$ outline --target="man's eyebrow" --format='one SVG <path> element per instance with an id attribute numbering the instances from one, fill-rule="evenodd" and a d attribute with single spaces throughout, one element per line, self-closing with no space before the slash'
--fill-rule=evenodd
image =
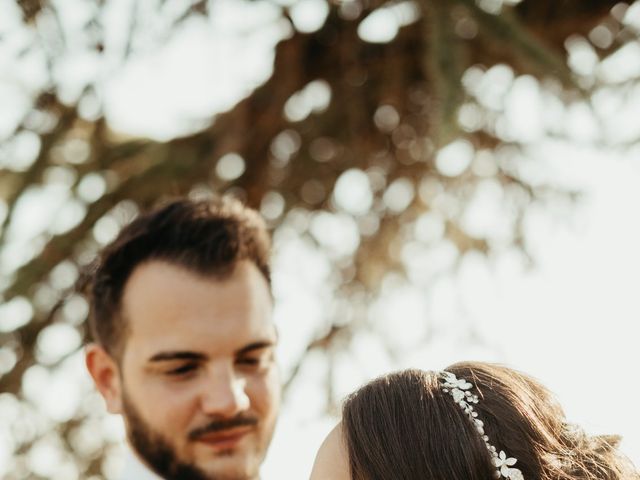
<path id="1" fill-rule="evenodd" d="M 152 362 L 173 361 L 177 360 L 190 360 L 199 361 L 206 360 L 207 356 L 201 353 L 186 351 L 168 351 L 166 352 L 161 352 L 154 355 L 147 361 Z"/>
<path id="2" fill-rule="evenodd" d="M 257 350 L 273 347 L 275 344 L 275 342 L 270 340 L 260 341 L 254 342 L 236 351 L 235 354 L 236 356 L 240 356 L 248 353 L 252 351 Z"/>

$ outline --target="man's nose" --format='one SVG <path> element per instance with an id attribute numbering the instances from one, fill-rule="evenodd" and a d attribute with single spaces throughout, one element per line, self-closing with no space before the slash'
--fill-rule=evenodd
<path id="1" fill-rule="evenodd" d="M 201 407 L 204 414 L 228 417 L 232 417 L 248 409 L 250 405 L 250 401 L 246 391 L 246 380 L 235 374 L 232 367 L 224 366 L 221 365 L 209 372 L 208 380 L 203 386 L 203 390 L 201 396 Z"/>

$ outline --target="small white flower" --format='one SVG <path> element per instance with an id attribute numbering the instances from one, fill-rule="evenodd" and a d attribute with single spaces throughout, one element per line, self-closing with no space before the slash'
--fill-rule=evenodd
<path id="1" fill-rule="evenodd" d="M 453 373 L 444 371 L 442 375 L 444 378 L 446 386 L 453 388 L 458 388 L 462 390 L 470 390 L 473 386 L 472 384 L 463 379 L 458 379 Z"/>
<path id="2" fill-rule="evenodd" d="M 455 402 L 458 403 L 465 398 L 464 393 L 464 392 L 458 389 L 455 389 L 451 391 L 451 393 Z"/>
<path id="3" fill-rule="evenodd" d="M 463 379 L 457 379 L 454 383 L 454 385 L 458 388 L 462 390 L 468 390 L 472 388 L 473 386 L 472 384 Z"/>
<path id="4" fill-rule="evenodd" d="M 507 476 L 508 479 L 513 480 L 524 480 L 524 477 L 520 470 L 515 468 L 513 469 L 508 469 Z"/>
<path id="5" fill-rule="evenodd" d="M 505 451 L 500 451 L 498 456 L 494 458 L 494 465 L 499 469 L 502 476 L 509 479 L 508 472 L 513 469 L 508 468 L 512 466 L 518 461 L 514 458 L 507 458 Z M 512 470 L 517 470 L 516 468 Z"/>
<path id="6" fill-rule="evenodd" d="M 479 396 L 467 391 L 473 388 L 472 384 L 463 379 L 458 379 L 454 374 L 444 371 L 439 373 L 442 381 L 442 391 L 451 395 L 455 403 L 465 412 L 485 443 L 489 452 L 493 458 L 493 462 L 496 468 L 495 474 L 497 479 L 503 478 L 509 480 L 524 480 L 524 476 L 520 470 L 516 468 L 509 468 L 516 464 L 517 459 L 507 456 L 504 451 L 497 452 L 496 448 L 490 444 L 489 438 L 484 431 L 484 424 L 479 418 L 472 405 L 479 403 Z"/>
<path id="7" fill-rule="evenodd" d="M 445 371 L 441 373 L 441 376 L 445 379 L 445 383 L 452 384 L 456 382 L 458 380 L 456 376 L 449 372 Z"/>

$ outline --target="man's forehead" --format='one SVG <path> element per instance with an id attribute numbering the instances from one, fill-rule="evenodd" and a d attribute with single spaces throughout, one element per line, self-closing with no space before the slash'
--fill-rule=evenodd
<path id="1" fill-rule="evenodd" d="M 272 320 L 272 304 L 268 285 L 259 271 L 252 271 L 251 264 L 243 266 L 244 270 L 226 280 L 207 278 L 194 274 L 183 268 L 162 262 L 155 261 L 140 267 L 140 272 L 135 272 L 125 292 L 122 311 L 129 330 L 128 343 L 133 342 L 137 348 L 144 348 L 146 354 L 162 351 L 187 351 L 202 352 L 211 355 L 217 352 L 231 352 L 256 342 L 275 342 L 277 337 Z"/>
<path id="2" fill-rule="evenodd" d="M 134 268 L 131 272 L 123 288 L 123 296 L 130 292 L 139 288 L 141 283 L 146 286 L 161 288 L 169 282 L 181 280 L 191 284 L 198 283 L 206 286 L 210 289 L 222 289 L 227 288 L 231 285 L 242 284 L 261 290 L 265 290 L 270 293 L 270 284 L 263 274 L 254 263 L 248 260 L 241 260 L 234 265 L 220 271 L 204 272 L 184 265 L 177 261 L 159 258 L 145 261 Z"/>
<path id="3" fill-rule="evenodd" d="M 254 265 L 248 262 L 243 262 L 237 266 L 233 274 L 222 278 L 215 276 L 205 276 L 191 271 L 181 266 L 154 260 L 138 267 L 132 274 L 125 286 L 122 302 L 123 311 L 130 316 L 142 313 L 157 306 L 164 312 L 169 308 L 174 307 L 184 310 L 206 307 L 207 311 L 219 309 L 235 310 L 255 306 L 264 309 L 272 304 L 269 285 Z"/>

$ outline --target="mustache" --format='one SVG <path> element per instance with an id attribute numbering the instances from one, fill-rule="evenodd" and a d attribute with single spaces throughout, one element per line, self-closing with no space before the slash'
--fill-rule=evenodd
<path id="1" fill-rule="evenodd" d="M 258 424 L 258 420 L 254 417 L 238 416 L 232 419 L 218 420 L 214 421 L 202 427 L 197 428 L 190 432 L 188 436 L 189 440 L 196 440 L 200 437 L 207 434 L 226 430 L 238 427 L 251 426 L 255 426 Z"/>

